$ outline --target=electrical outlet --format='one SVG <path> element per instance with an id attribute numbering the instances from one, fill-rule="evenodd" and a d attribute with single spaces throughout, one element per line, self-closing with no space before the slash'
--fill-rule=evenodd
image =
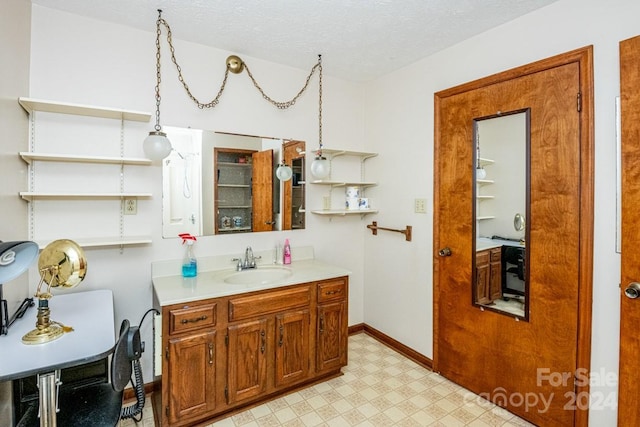
<path id="1" fill-rule="evenodd" d="M 124 215 L 136 215 L 137 213 L 137 199 L 135 198 L 128 198 L 124 199 L 124 205 L 123 207 L 124 211 Z"/>
<path id="2" fill-rule="evenodd" d="M 415 201 L 415 213 L 426 213 L 426 199 L 420 198 L 416 198 Z"/>

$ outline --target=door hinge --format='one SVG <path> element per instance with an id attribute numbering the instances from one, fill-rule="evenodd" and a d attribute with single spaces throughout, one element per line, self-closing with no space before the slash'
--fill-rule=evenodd
<path id="1" fill-rule="evenodd" d="M 169 360 L 169 350 L 167 346 L 165 349 L 165 359 Z"/>
<path id="2" fill-rule="evenodd" d="M 224 395 L 225 395 L 225 399 L 229 400 L 228 399 L 228 386 L 225 386 Z"/>
<path id="3" fill-rule="evenodd" d="M 169 406 L 166 406 L 165 409 L 165 413 L 168 418 L 169 415 Z"/>
<path id="4" fill-rule="evenodd" d="M 577 97 L 577 111 L 580 112 L 581 112 L 582 108 L 582 97 L 581 92 L 578 92 Z"/>
<path id="5" fill-rule="evenodd" d="M 225 345 L 228 346 L 229 342 L 229 337 L 228 335 L 229 334 L 225 335 Z"/>

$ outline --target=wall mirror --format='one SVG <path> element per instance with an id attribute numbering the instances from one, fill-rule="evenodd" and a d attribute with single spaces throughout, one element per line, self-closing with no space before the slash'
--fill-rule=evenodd
<path id="1" fill-rule="evenodd" d="M 529 227 L 528 219 L 529 207 L 529 152 L 530 136 L 529 127 L 530 111 L 526 109 L 475 119 L 473 123 L 474 149 L 476 153 L 474 175 L 474 250 L 473 304 L 481 308 L 495 311 L 521 319 L 527 319 L 529 302 L 527 238 Z"/>
<path id="2" fill-rule="evenodd" d="M 163 238 L 177 237 L 181 232 L 199 236 L 299 229 L 305 229 L 305 142 L 268 137 L 261 137 L 165 126 L 163 128 L 175 149 L 162 161 L 163 187 Z M 281 181 L 276 178 L 276 169 L 282 161 L 293 169 L 293 177 L 288 181 Z"/>

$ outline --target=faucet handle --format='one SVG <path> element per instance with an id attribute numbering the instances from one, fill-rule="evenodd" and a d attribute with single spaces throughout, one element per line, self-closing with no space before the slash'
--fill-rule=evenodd
<path id="1" fill-rule="evenodd" d="M 230 261 L 237 262 L 236 266 L 236 270 L 238 271 L 242 271 L 243 267 L 243 263 L 241 258 L 232 258 L 232 260 Z"/>
<path id="2" fill-rule="evenodd" d="M 253 256 L 251 260 L 251 267 L 255 268 L 256 266 L 257 268 L 256 260 L 259 260 L 263 257 L 261 256 Z"/>

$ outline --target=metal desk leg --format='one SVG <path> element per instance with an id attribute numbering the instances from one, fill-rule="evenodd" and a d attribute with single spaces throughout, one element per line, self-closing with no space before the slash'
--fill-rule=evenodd
<path id="1" fill-rule="evenodd" d="M 57 394 L 60 381 L 60 370 L 56 370 L 56 371 L 38 375 L 39 399 L 39 407 L 40 427 L 56 427 L 56 413 L 58 409 Z"/>

